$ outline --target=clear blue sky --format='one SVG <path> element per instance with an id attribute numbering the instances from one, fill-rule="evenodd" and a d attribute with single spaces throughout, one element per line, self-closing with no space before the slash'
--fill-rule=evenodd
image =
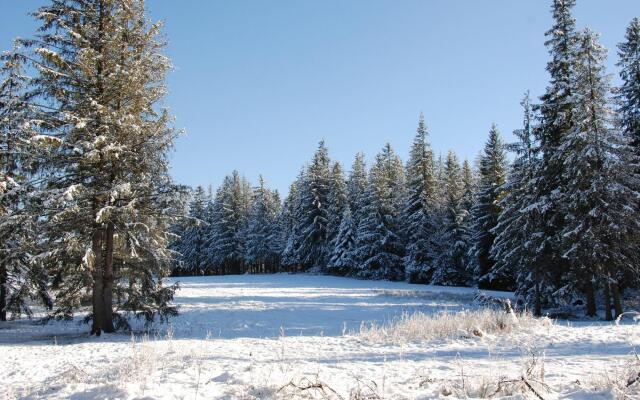
<path id="1" fill-rule="evenodd" d="M 151 18 L 166 21 L 167 52 L 176 67 L 167 80 L 170 92 L 166 102 L 187 134 L 178 141 L 172 158 L 174 179 L 189 185 L 219 185 L 224 175 L 237 168 L 254 183 L 261 172 L 271 186 L 285 192 L 303 164 L 310 159 L 320 139 L 325 138 L 332 157 L 349 167 L 356 151 L 364 151 L 369 161 L 388 140 L 405 160 L 420 111 L 424 112 L 436 153 L 454 149 L 463 158 L 474 159 L 482 147 L 491 123 L 495 121 L 508 141 L 521 122 L 520 97 L 529 88 L 535 97 L 543 93 L 547 80 L 545 66 L 548 59 L 543 34 L 551 25 L 550 0 L 334 0 L 312 1 L 288 0 L 191 0 L 187 1 L 147 0 Z M 615 45 L 622 40 L 629 20 L 640 15 L 640 0 L 579 0 L 575 13 L 579 27 L 589 26 L 602 34 L 602 43 L 610 50 L 609 73 L 617 73 Z M 26 13 L 45 1 L 41 0 L 0 0 L 0 49 L 9 49 L 13 36 L 30 36 L 36 26 Z"/>

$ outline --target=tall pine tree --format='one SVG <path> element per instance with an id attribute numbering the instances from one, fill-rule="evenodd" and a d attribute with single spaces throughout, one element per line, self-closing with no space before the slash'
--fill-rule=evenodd
<path id="1" fill-rule="evenodd" d="M 340 231 L 341 224 L 343 215 L 349 206 L 348 201 L 348 196 L 347 187 L 341 164 L 335 161 L 331 169 L 331 174 L 329 184 L 328 204 L 327 239 L 327 247 L 328 255 L 327 262 L 331 257 L 332 252 L 336 244 L 337 237 Z"/>
<path id="2" fill-rule="evenodd" d="M 143 0 L 100 0 L 84 1 L 60 0 L 40 8 L 34 15 L 41 25 L 37 38 L 21 42 L 33 50 L 29 56 L 37 75 L 33 82 L 32 98 L 38 98 L 39 112 L 34 118 L 42 129 L 41 142 L 50 143 L 46 164 L 40 169 L 42 186 L 39 193 L 43 203 L 42 232 L 51 245 L 40 259 L 49 266 L 56 292 L 55 316 L 70 317 L 84 299 L 88 288 L 92 294 L 92 333 L 111 332 L 119 325 L 126 326 L 126 321 L 119 312 L 134 313 L 150 321 L 158 314 L 162 317 L 175 314 L 175 309 L 170 304 L 174 289 L 162 287 L 162 278 L 169 273 L 173 258 L 168 246 L 172 236 L 168 228 L 179 216 L 174 214 L 183 198 L 184 189 L 173 184 L 169 176 L 167 155 L 177 134 L 170 126 L 171 120 L 167 110 L 158 108 L 165 94 L 164 78 L 171 65 L 162 53 L 164 43 L 159 39 L 160 25 L 147 23 Z"/>
<path id="3" fill-rule="evenodd" d="M 216 193 L 213 206 L 213 222 L 209 234 L 208 260 L 211 265 L 222 274 L 239 274 L 245 272 L 245 242 L 248 224 L 249 211 L 251 206 L 252 191 L 250 185 L 235 169 L 230 176 L 225 177 L 221 186 Z"/>
<path id="4" fill-rule="evenodd" d="M 400 280 L 404 278 L 404 245 L 402 235 L 403 231 L 402 227 L 401 214 L 404 203 L 404 190 L 405 182 L 404 171 L 401 160 L 388 143 L 377 156 L 369 174 L 369 181 L 365 196 L 362 212 L 362 219 L 358 222 L 355 256 L 358 263 L 357 276 L 364 278 Z"/>
<path id="5" fill-rule="evenodd" d="M 437 237 L 438 233 L 437 212 L 437 183 L 434 166 L 433 153 L 427 140 L 427 130 L 424 120 L 424 116 L 420 114 L 418 126 L 410 152 L 410 157 L 406 167 L 407 197 L 403 212 L 403 221 L 405 225 L 405 236 L 407 240 L 407 246 L 405 260 L 406 277 L 410 282 L 421 283 L 430 281 L 438 254 Z"/>
<path id="6" fill-rule="evenodd" d="M 442 250 L 437 261 L 437 266 L 434 271 L 432 279 L 433 284 L 446 285 L 466 286 L 472 284 L 473 272 L 469 270 L 469 261 L 470 239 L 469 227 L 467 222 L 469 211 L 468 205 L 464 203 L 466 191 L 470 189 L 465 185 L 470 185 L 469 179 L 471 171 L 469 165 L 465 163 L 464 177 L 455 152 L 449 151 L 445 165 L 444 208 L 443 213 L 441 239 Z"/>
<path id="7" fill-rule="evenodd" d="M 507 165 L 505 151 L 500 134 L 495 124 L 490 128 L 489 137 L 480 160 L 479 175 L 479 185 L 475 203 L 472 211 L 473 219 L 473 246 L 472 253 L 476 267 L 476 273 L 479 288 L 504 289 L 509 288 L 509 282 L 505 282 L 495 278 L 494 274 L 495 262 L 490 253 L 495 237 L 493 230 L 497 224 L 501 209 L 500 201 L 504 194 L 502 190 L 506 179 Z"/>
<path id="8" fill-rule="evenodd" d="M 538 316 L 542 314 L 542 298 L 550 295 L 549 291 L 552 287 L 539 263 L 535 262 L 536 249 L 532 247 L 531 238 L 536 235 L 536 214 L 527 210 L 536 202 L 535 191 L 530 190 L 529 183 L 534 179 L 539 159 L 539 149 L 534 130 L 535 116 L 528 92 L 521 103 L 524 115 L 522 128 L 513 132 L 518 141 L 506 147 L 515 154 L 504 189 L 505 195 L 501 202 L 502 211 L 498 219 L 498 223 L 494 230 L 496 238 L 491 249 L 491 256 L 497 262 L 492 273 L 501 280 L 515 280 L 516 293 L 528 304 L 533 305 L 534 313 Z M 548 291 L 543 296 L 543 290 Z"/>
<path id="9" fill-rule="evenodd" d="M 298 203 L 299 207 L 296 232 L 299 236 L 299 244 L 296 249 L 296 256 L 299 260 L 303 269 L 317 268 L 322 269 L 327 265 L 329 254 L 327 230 L 329 219 L 330 163 L 328 152 L 323 140 L 321 141 L 311 163 L 307 169 L 298 191 Z"/>
<path id="10" fill-rule="evenodd" d="M 559 191 L 558 198 L 565 215 L 565 223 L 559 235 L 561 239 L 559 246 L 562 257 L 568 261 L 570 271 L 560 292 L 569 293 L 575 290 L 584 290 L 587 298 L 587 315 L 596 315 L 596 305 L 594 294 L 597 285 L 602 288 L 606 319 L 611 321 L 611 299 L 614 294 L 616 298 L 616 314 L 622 313 L 619 297 L 619 284 L 624 282 L 626 277 L 638 277 L 638 264 L 637 243 L 634 235 L 638 228 L 638 176 L 634 173 L 637 163 L 633 152 L 620 133 L 612 127 L 613 111 L 609 104 L 610 88 L 603 64 L 607 53 L 598 43 L 597 35 L 587 29 L 580 34 L 574 69 L 574 78 L 572 87 L 575 104 L 572 129 L 563 137 L 554 161 L 564 163 L 563 184 Z"/>
<path id="11" fill-rule="evenodd" d="M 536 136 L 539 140 L 541 153 L 535 175 L 529 183 L 528 189 L 534 200 L 527 209 L 531 221 L 535 221 L 536 225 L 532 230 L 530 245 L 536 257 L 532 262 L 537 265 L 542 275 L 550 277 L 551 290 L 559 288 L 564 275 L 568 271 L 568 267 L 559 250 L 559 232 L 564 228 L 564 215 L 557 195 L 562 184 L 560 177 L 564 175 L 565 162 L 557 155 L 564 136 L 572 129 L 573 123 L 574 98 L 572 90 L 575 59 L 576 36 L 575 27 L 575 20 L 572 15 L 572 10 L 575 5 L 575 0 L 554 0 L 552 7 L 554 26 L 546 33 L 547 39 L 546 43 L 551 59 L 546 66 L 550 77 L 550 83 L 541 99 L 541 103 L 536 108 L 538 112 L 540 124 L 536 129 Z M 559 300 L 555 295 L 543 301 L 550 304 Z"/>

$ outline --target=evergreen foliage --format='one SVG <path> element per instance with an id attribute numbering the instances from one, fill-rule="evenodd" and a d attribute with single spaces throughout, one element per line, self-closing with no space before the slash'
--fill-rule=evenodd
<path id="1" fill-rule="evenodd" d="M 404 235 L 407 240 L 407 246 L 405 260 L 405 270 L 407 279 L 411 282 L 422 283 L 430 281 L 432 276 L 438 254 L 438 225 L 437 182 L 433 157 L 433 153 L 427 140 L 427 131 L 423 116 L 421 113 L 416 134 L 410 152 L 410 157 L 406 167 L 407 197 L 403 212 L 403 221 L 405 225 Z"/>
<path id="2" fill-rule="evenodd" d="M 369 174 L 369 180 L 367 189 L 365 193 L 365 201 L 362 211 L 362 218 L 358 223 L 355 256 L 358 263 L 356 275 L 363 278 L 399 280 L 404 279 L 404 245 L 402 235 L 401 211 L 404 204 L 404 173 L 401 160 L 388 143 L 377 156 Z"/>
<path id="3" fill-rule="evenodd" d="M 490 128 L 489 137 L 480 160 L 478 192 L 473 209 L 473 247 L 471 251 L 476 265 L 476 273 L 479 288 L 504 289 L 509 288 L 509 283 L 497 280 L 494 273 L 495 262 L 490 253 L 495 237 L 493 230 L 496 226 L 502 209 L 500 201 L 504 194 L 502 188 L 506 180 L 507 161 L 504 146 L 498 130 L 495 124 Z"/>

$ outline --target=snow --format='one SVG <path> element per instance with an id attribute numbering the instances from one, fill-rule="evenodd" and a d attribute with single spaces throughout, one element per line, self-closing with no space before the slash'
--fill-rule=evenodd
<path id="1" fill-rule="evenodd" d="M 57 322 L 44 326 L 27 321 L 0 322 L 0 398 L 68 398 L 79 399 L 134 398 L 155 399 L 194 398 L 207 399 L 302 398 L 305 393 L 320 398 L 360 398 L 413 399 L 437 398 L 451 392 L 450 398 L 457 397 L 464 378 L 467 393 L 477 397 L 484 382 L 519 379 L 534 354 L 543 370 L 544 382 L 550 389 L 545 398 L 597 399 L 614 398 L 616 392 L 604 383 L 622 376 L 640 343 L 640 328 L 630 321 L 618 324 L 590 321 L 552 323 L 548 320 L 533 321 L 506 334 L 456 335 L 428 340 L 377 341 L 361 334 L 360 325 L 391 323 L 403 314 L 472 311 L 477 307 L 471 302 L 478 290 L 378 281 L 366 281 L 324 276 L 277 274 L 209 277 L 179 278 L 181 288 L 175 295 L 181 314 L 148 336 L 117 334 L 89 338 L 87 325 Z M 312 389 L 302 392 L 295 388 L 310 384 L 325 388 L 326 396 Z M 509 292 L 484 292 L 491 296 L 510 298 Z"/>

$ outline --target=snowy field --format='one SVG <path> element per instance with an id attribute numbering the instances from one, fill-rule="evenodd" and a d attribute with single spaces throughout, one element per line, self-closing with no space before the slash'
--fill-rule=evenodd
<path id="1" fill-rule="evenodd" d="M 182 314 L 152 334 L 87 336 L 88 326 L 75 323 L 54 323 L 43 327 L 27 321 L 0 323 L 0 398 L 141 399 L 410 399 L 482 397 L 572 399 L 638 398 L 634 386 L 626 387 L 630 374 L 637 373 L 638 362 L 634 351 L 640 344 L 640 327 L 631 323 L 617 325 L 603 322 L 555 322 L 510 316 L 502 311 L 480 311 L 473 301 L 476 290 L 318 276 L 280 274 L 276 275 L 180 278 L 181 288 L 175 298 Z M 508 298 L 508 293 L 487 293 Z"/>

